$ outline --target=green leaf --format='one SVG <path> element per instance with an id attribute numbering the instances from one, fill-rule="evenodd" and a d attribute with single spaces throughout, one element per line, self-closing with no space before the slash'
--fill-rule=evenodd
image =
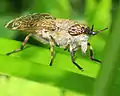
<path id="1" fill-rule="evenodd" d="M 49 66 L 50 56 L 49 49 L 41 48 L 43 47 L 38 47 L 30 45 L 26 45 L 29 47 L 26 47 L 23 51 L 16 53 L 13 54 L 9 56 L 6 56 L 5 53 L 10 52 L 10 51 L 19 47 L 21 43 L 16 41 L 0 38 L 0 72 L 5 73 L 9 75 L 20 77 L 26 79 L 32 80 L 38 82 L 40 82 L 64 88 L 78 92 L 81 92 L 87 94 L 91 94 L 95 77 L 99 68 L 99 65 L 95 64 L 88 63 L 84 64 L 86 66 L 83 66 L 85 70 L 86 71 L 82 72 L 75 67 L 72 63 L 68 54 L 68 52 L 64 52 L 61 48 L 60 53 L 56 53 L 55 61 L 53 64 L 53 66 Z M 84 60 L 80 60 L 83 61 L 81 64 L 86 62 Z M 58 51 L 57 48 L 56 50 Z M 78 59 L 77 62 L 79 61 Z M 90 72 L 91 71 L 93 72 Z"/>
<path id="2" fill-rule="evenodd" d="M 84 74 L 84 75 L 92 77 L 96 77 L 97 73 L 99 69 L 99 63 L 94 62 L 87 58 L 87 56 L 85 57 L 86 56 L 77 57 L 81 55 L 78 55 L 82 53 L 78 52 L 76 58 L 76 62 L 80 63 L 80 64 L 84 69 L 86 71 L 82 72 L 78 69 L 76 67 L 71 61 L 70 56 L 68 52 L 63 50 L 64 49 L 56 48 L 55 47 L 56 54 L 53 64 L 53 66 L 52 67 L 68 70 L 72 71 L 76 73 Z M 26 48 L 20 52 L 19 52 L 12 54 L 9 56 L 7 57 L 15 57 L 25 59 L 29 61 L 30 61 L 40 64 L 38 63 L 43 64 L 48 66 L 50 61 L 50 54 L 49 49 L 48 49 L 41 47 L 34 46 L 30 45 L 26 45 Z M 1 38 L 0 41 L 1 46 L 0 49 L 0 53 L 4 55 L 8 52 L 9 52 L 16 49 L 20 47 L 21 43 L 16 41 L 5 39 Z M 93 69 L 95 70 L 92 70 Z"/>

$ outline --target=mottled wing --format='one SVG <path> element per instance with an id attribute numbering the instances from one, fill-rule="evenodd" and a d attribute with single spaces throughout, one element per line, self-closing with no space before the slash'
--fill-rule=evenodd
<path id="1" fill-rule="evenodd" d="M 32 29 L 34 30 L 39 28 L 40 27 L 44 27 L 46 24 L 46 26 L 50 25 L 51 24 L 50 22 L 56 19 L 52 16 L 48 14 L 38 14 L 37 13 L 33 14 L 27 15 L 21 18 L 21 21 L 26 23 L 22 24 L 27 28 Z M 50 23 L 50 24 L 49 24 L 49 23 Z"/>
<path id="2" fill-rule="evenodd" d="M 38 25 L 36 29 L 41 30 L 39 29 L 44 29 L 50 31 L 55 31 L 57 27 L 56 28 L 56 24 L 54 20 L 44 20 L 42 21 L 38 24 Z"/>
<path id="3" fill-rule="evenodd" d="M 30 14 L 23 16 L 17 18 L 12 20 L 5 25 L 5 27 L 10 29 L 13 30 L 21 30 L 29 32 L 32 32 L 39 29 L 40 28 L 45 27 L 47 27 L 45 28 L 50 27 L 50 29 L 53 24 L 53 22 L 56 18 L 46 13 L 42 14 L 34 13 L 35 14 Z"/>

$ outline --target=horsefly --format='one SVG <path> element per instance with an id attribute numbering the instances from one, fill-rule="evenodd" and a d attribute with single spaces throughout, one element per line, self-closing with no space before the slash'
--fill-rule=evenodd
<path id="1" fill-rule="evenodd" d="M 11 30 L 17 30 L 24 31 L 28 34 L 24 40 L 24 41 L 20 47 L 20 48 L 17 49 L 12 51 L 6 54 L 9 55 L 13 53 L 18 52 L 24 49 L 25 44 L 26 44 L 29 39 L 30 36 L 32 36 L 36 38 L 38 40 L 45 44 L 49 44 L 50 46 L 51 58 L 50 65 L 51 67 L 54 59 L 54 46 L 57 46 L 61 48 L 68 49 L 70 53 L 71 59 L 74 65 L 79 69 L 83 71 L 83 68 L 75 62 L 74 57 L 76 51 L 80 48 L 81 48 L 82 53 L 85 54 L 87 50 L 88 45 L 89 46 L 90 54 L 90 59 L 97 62 L 101 63 L 102 62 L 94 58 L 93 51 L 93 49 L 91 45 L 88 41 L 89 37 L 107 29 L 107 28 L 101 30 L 93 31 L 94 26 L 91 28 L 84 24 L 82 24 L 79 22 L 67 19 L 58 19 L 46 13 L 42 14 L 34 13 L 35 14 L 30 14 L 23 16 L 17 18 L 12 20 L 5 25 L 5 27 Z"/>

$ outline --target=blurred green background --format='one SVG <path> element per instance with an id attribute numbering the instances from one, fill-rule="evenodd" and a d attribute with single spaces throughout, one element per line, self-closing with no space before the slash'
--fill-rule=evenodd
<path id="1" fill-rule="evenodd" d="M 120 49 L 120 39 L 119 41 L 120 35 L 119 29 L 120 23 L 120 0 L 0 0 L 0 59 L 0 73 L 9 75 L 8 79 L 3 75 L 1 75 L 0 80 L 0 96 L 120 96 L 120 68 L 119 64 L 120 60 L 119 61 L 120 55 L 119 57 Z M 90 41 L 93 47 L 94 51 L 95 57 L 103 61 L 102 65 L 92 61 L 89 58 L 89 50 L 85 56 L 82 55 L 80 49 L 76 54 L 76 61 L 85 69 L 84 73 L 79 70 L 71 63 L 70 56 L 68 52 L 56 47 L 55 46 L 56 56 L 52 67 L 48 66 L 50 59 L 49 46 L 42 44 L 36 40 L 31 37 L 29 41 L 28 48 L 22 51 L 17 53 L 10 56 L 5 56 L 5 53 L 9 52 L 14 49 L 18 48 L 24 39 L 26 35 L 24 32 L 16 31 L 12 31 L 5 28 L 4 29 L 4 25 L 9 21 L 19 16 L 27 14 L 31 14 L 34 13 L 49 13 L 54 16 L 58 18 L 63 18 L 75 20 L 79 20 L 84 23 L 88 24 L 88 26 L 92 26 L 94 23 L 94 30 L 99 30 L 108 27 L 108 30 L 104 31 L 97 35 L 90 38 L 89 42 Z"/>

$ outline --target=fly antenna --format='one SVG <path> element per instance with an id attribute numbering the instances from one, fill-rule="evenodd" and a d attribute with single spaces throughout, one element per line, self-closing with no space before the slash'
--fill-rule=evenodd
<path id="1" fill-rule="evenodd" d="M 91 31 L 93 31 L 94 27 L 94 25 L 92 25 Z"/>
<path id="2" fill-rule="evenodd" d="M 109 28 L 105 28 L 101 30 L 97 30 L 96 32 L 101 32 L 108 29 Z"/>

